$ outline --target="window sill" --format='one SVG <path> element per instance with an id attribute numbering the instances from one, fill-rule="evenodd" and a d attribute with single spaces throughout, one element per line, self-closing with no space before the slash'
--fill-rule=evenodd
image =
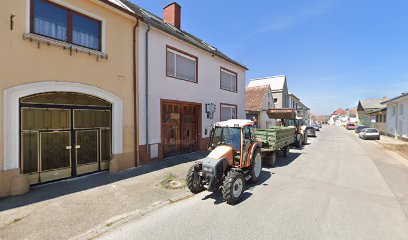
<path id="1" fill-rule="evenodd" d="M 72 53 L 73 52 L 79 52 L 95 56 L 99 59 L 99 58 L 104 59 L 108 59 L 108 54 L 105 53 L 97 50 L 93 50 L 88 48 L 65 42 L 39 35 L 31 33 L 24 33 L 23 35 L 23 39 L 25 40 L 34 41 L 38 43 L 38 47 L 40 47 L 40 44 L 43 43 L 47 45 L 47 46 L 51 46 L 50 45 L 63 48 L 65 50 L 69 50 L 71 55 Z"/>
<path id="2" fill-rule="evenodd" d="M 229 90 L 230 89 L 219 88 L 222 90 L 234 93 L 237 93 L 237 91 Z"/>

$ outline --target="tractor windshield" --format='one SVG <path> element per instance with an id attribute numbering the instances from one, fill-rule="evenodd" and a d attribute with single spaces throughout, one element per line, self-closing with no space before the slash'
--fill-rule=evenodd
<path id="1" fill-rule="evenodd" d="M 239 149 L 240 151 L 241 139 L 241 128 L 225 127 L 216 127 L 214 132 L 212 146 L 215 147 L 219 145 L 223 145 L 223 144 L 232 146 L 234 150 L 238 151 Z"/>

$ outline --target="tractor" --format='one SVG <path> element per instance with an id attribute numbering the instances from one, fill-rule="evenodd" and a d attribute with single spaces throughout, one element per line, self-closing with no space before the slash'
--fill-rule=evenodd
<path id="1" fill-rule="evenodd" d="M 262 143 L 256 140 L 255 135 L 254 122 L 249 120 L 243 120 L 234 119 L 216 123 L 210 132 L 209 149 L 211 151 L 207 157 L 197 161 L 194 165 L 189 168 L 186 179 L 188 187 L 192 193 L 198 193 L 206 189 L 209 191 L 215 191 L 221 187 L 224 200 L 229 204 L 235 204 L 241 199 L 245 188 L 246 181 L 256 183 L 259 179 L 261 174 L 262 164 L 262 160 L 261 151 Z"/>

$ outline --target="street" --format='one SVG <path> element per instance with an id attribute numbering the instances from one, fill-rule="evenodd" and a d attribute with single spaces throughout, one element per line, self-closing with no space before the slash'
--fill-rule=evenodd
<path id="1" fill-rule="evenodd" d="M 361 140 L 353 131 L 348 131 L 343 128 L 325 125 L 315 138 L 309 138 L 309 143 L 303 150 L 291 149 L 289 158 L 278 157 L 277 167 L 271 169 L 263 168 L 262 176 L 257 184 L 248 186 L 242 201 L 234 206 L 227 205 L 222 199 L 220 191 L 213 193 L 205 191 L 190 198 L 159 209 L 119 227 L 100 237 L 104 239 L 388 239 L 408 239 L 408 170 L 407 163 L 382 149 L 374 142 Z"/>

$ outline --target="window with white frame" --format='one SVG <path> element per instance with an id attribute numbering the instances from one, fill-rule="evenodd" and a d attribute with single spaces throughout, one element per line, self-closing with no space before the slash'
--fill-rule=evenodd
<path id="1" fill-rule="evenodd" d="M 224 90 L 235 92 L 237 92 L 237 73 L 231 71 L 224 68 L 221 68 L 220 73 L 220 88 Z"/>
<path id="2" fill-rule="evenodd" d="M 219 120 L 224 121 L 231 119 L 236 119 L 237 117 L 237 107 L 236 105 L 222 104 L 221 105 L 220 109 L 221 119 Z"/>
<path id="3" fill-rule="evenodd" d="M 399 114 L 402 115 L 404 114 L 404 105 L 403 104 L 399 104 Z"/>
<path id="4" fill-rule="evenodd" d="M 395 106 L 392 106 L 390 110 L 391 110 L 391 116 L 395 116 Z"/>
<path id="5" fill-rule="evenodd" d="M 168 77 L 173 77 L 175 78 L 192 82 L 197 82 L 197 62 L 198 58 L 192 55 L 182 52 L 179 50 L 169 47 L 167 47 L 167 67 L 166 71 Z"/>

